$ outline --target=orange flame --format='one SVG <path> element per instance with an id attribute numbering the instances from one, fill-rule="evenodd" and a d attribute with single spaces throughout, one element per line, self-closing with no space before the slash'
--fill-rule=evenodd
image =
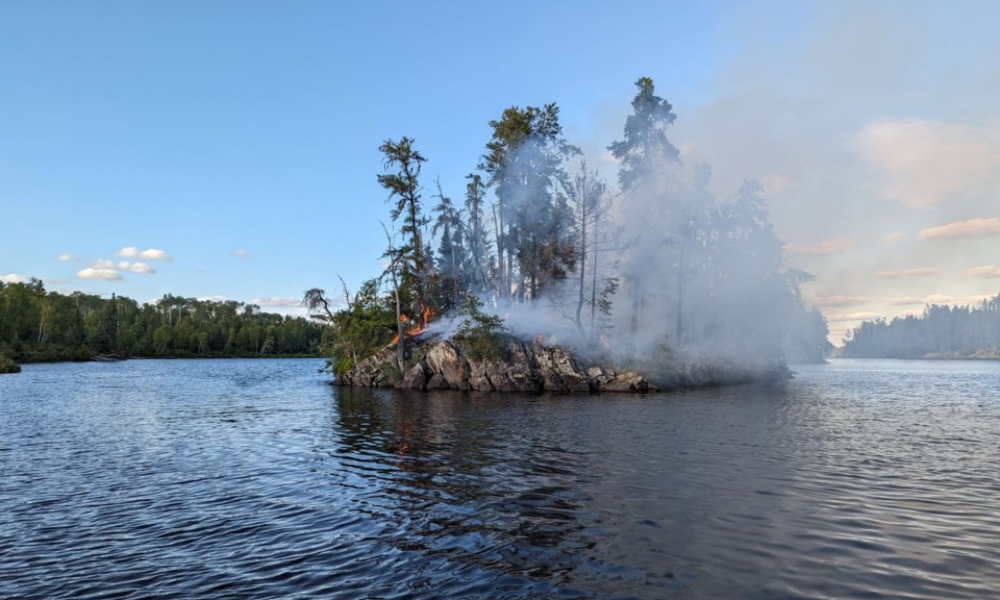
<path id="1" fill-rule="evenodd" d="M 425 332 L 434 313 L 433 312 L 430 307 L 424 306 L 421 311 L 421 318 L 420 322 L 417 326 L 405 331 L 405 334 L 411 337 L 417 336 Z M 400 321 L 404 326 L 410 323 L 410 318 L 404 314 L 400 314 Z M 399 342 L 399 337 L 397 334 L 390 342 L 390 346 Z"/>

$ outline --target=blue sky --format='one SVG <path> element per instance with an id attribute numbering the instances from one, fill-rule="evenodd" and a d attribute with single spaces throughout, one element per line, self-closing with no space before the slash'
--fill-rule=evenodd
<path id="1" fill-rule="evenodd" d="M 931 297 L 958 301 L 1000 291 L 998 244 L 1000 139 L 1000 53 L 993 29 L 1000 16 L 996 3 L 644 2 L 367 2 L 32 2 L 0 6 L 0 277 L 40 277 L 50 289 L 124 295 L 143 301 L 171 294 L 289 304 L 310 286 L 336 290 L 338 274 L 353 287 L 376 272 L 384 239 L 377 221 L 389 218 L 384 192 L 374 178 L 383 171 L 377 148 L 384 139 L 412 136 L 427 159 L 423 182 L 428 199 L 438 176 L 446 193 L 458 198 L 489 137 L 488 122 L 508 106 L 558 102 L 566 134 L 611 181 L 617 169 L 601 150 L 619 134 L 638 76 L 650 76 L 679 113 L 674 139 L 688 162 L 704 160 L 714 165 L 716 193 L 725 198 L 746 177 L 760 178 L 768 191 L 777 229 L 789 245 L 788 262 L 818 275 L 806 297 L 835 318 L 830 327 L 838 332 L 868 315 L 903 313 Z M 924 230 L 952 225 L 961 235 L 923 235 Z"/>

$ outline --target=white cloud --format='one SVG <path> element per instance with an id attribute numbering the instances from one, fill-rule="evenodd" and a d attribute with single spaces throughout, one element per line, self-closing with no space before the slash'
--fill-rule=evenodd
<path id="1" fill-rule="evenodd" d="M 112 270 L 120 268 L 120 265 L 113 262 L 113 261 L 102 259 L 94 261 L 91 265 L 91 268 L 95 269 L 108 270 Z"/>
<path id="2" fill-rule="evenodd" d="M 170 261 L 173 259 L 163 251 L 158 249 L 148 249 L 139 253 L 139 258 L 150 260 Z"/>
<path id="3" fill-rule="evenodd" d="M 128 266 L 127 269 L 131 272 L 141 274 L 151 274 L 156 272 L 154 268 L 147 264 L 142 262 L 137 262 Z"/>
<path id="4" fill-rule="evenodd" d="M 907 279 L 931 276 L 940 274 L 940 270 L 933 268 L 913 268 L 902 270 L 891 270 L 881 271 L 874 273 L 874 277 L 881 279 Z"/>
<path id="5" fill-rule="evenodd" d="M 955 239 L 983 237 L 1000 234 L 1000 218 L 976 218 L 954 222 L 939 226 L 923 229 L 919 234 L 920 240 L 941 239 Z"/>
<path id="6" fill-rule="evenodd" d="M 62 253 L 64 254 L 60 254 L 57 258 L 60 262 L 68 262 L 73 259 L 73 255 L 66 253 Z"/>
<path id="7" fill-rule="evenodd" d="M 120 280 L 121 276 L 117 270 L 106 268 L 101 268 L 89 267 L 77 272 L 77 277 L 84 279 L 90 279 L 111 281 Z"/>
<path id="8" fill-rule="evenodd" d="M 982 127 L 972 127 L 933 121 L 897 120 L 870 123 L 855 137 L 855 145 L 862 157 L 882 171 L 885 181 L 882 190 L 883 196 L 916 208 L 926 208 L 938 205 L 957 194 L 981 188 L 991 176 L 993 168 L 1000 163 L 1000 153 L 993 145 Z"/>
<path id="9" fill-rule="evenodd" d="M 884 235 L 882 238 L 883 241 L 888 244 L 895 244 L 901 241 L 903 237 L 901 233 L 895 232 Z"/>
<path id="10" fill-rule="evenodd" d="M 13 273 L 1 276 L 0 277 L 0 282 L 7 284 L 16 283 L 22 283 L 27 280 L 20 275 Z"/>
<path id="11" fill-rule="evenodd" d="M 790 243 L 786 245 L 786 251 L 791 254 L 801 255 L 822 256 L 827 256 L 840 253 L 845 251 L 853 245 L 853 240 L 848 238 L 833 238 L 818 242 L 810 243 Z"/>
<path id="12" fill-rule="evenodd" d="M 233 250 L 233 255 L 239 258 L 245 258 L 249 256 L 249 252 L 247 250 L 243 249 L 238 249 L 234 251 Z"/>
<path id="13" fill-rule="evenodd" d="M 116 252 L 114 255 L 125 258 L 139 258 L 149 260 L 171 261 L 173 259 L 162 250 L 152 248 L 140 251 L 136 246 L 125 247 Z"/>
<path id="14" fill-rule="evenodd" d="M 968 269 L 964 272 L 964 276 L 968 278 L 996 278 L 1000 277 L 1000 266 L 992 265 L 988 265 L 984 266 L 976 267 Z"/>
<path id="15" fill-rule="evenodd" d="M 302 298 L 281 298 L 271 297 L 267 298 L 254 299 L 250 302 L 263 308 L 266 307 L 271 308 L 286 307 L 300 307 L 302 302 Z"/>

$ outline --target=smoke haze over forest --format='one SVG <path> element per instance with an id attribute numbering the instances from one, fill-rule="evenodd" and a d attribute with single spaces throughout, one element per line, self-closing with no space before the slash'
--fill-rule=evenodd
<path id="1" fill-rule="evenodd" d="M 996 295 L 999 287 L 1000 120 L 994 99 L 1000 96 L 1000 44 L 993 30 L 1000 9 L 992 2 L 769 3 L 761 5 L 721 2 L 698 7 L 638 2 L 571 10 L 557 4 L 534 8 L 530 24 L 482 13 L 396 5 L 373 8 L 312 5 L 282 12 L 264 5 L 203 7 L 74 7 L 48 11 L 41 5 L 10 6 L 0 28 L 0 69 L 9 85 L 0 108 L 19 117 L 0 138 L 0 202 L 6 230 L 0 241 L 0 281 L 41 277 L 50 289 L 154 299 L 166 293 L 266 302 L 278 309 L 295 312 L 302 291 L 320 282 L 332 290 L 340 273 L 354 289 L 374 270 L 382 250 L 377 221 L 385 216 L 384 194 L 373 181 L 383 169 L 377 147 L 384 139 L 411 135 L 428 158 L 424 180 L 430 197 L 438 175 L 447 195 L 458 198 L 489 134 L 486 122 L 508 106 L 558 102 L 565 138 L 581 148 L 588 165 L 615 187 L 619 165 L 605 148 L 621 134 L 636 76 L 649 75 L 678 116 L 669 136 L 686 171 L 703 162 L 712 165 L 707 189 L 719 202 L 733 198 L 745 179 L 759 180 L 777 236 L 785 242 L 785 264 L 817 276 L 801 286 L 805 300 L 827 315 L 833 342 L 863 319 L 922 312 L 925 303 L 965 304 Z M 415 50 L 411 64 L 387 77 L 397 42 Z M 388 43 L 385 32 L 405 30 L 420 33 Z M 516 47 L 506 33 L 518 26 Z"/>

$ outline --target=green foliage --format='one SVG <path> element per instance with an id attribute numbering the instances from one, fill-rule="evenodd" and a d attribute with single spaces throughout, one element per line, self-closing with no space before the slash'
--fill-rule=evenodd
<path id="1" fill-rule="evenodd" d="M 380 297 L 378 280 L 372 279 L 365 282 L 353 299 L 347 294 L 347 308 L 331 314 L 333 326 L 327 348 L 331 355 L 331 366 L 335 374 L 344 374 L 358 362 L 374 354 L 388 345 L 396 331 L 395 308 L 388 297 Z"/>
<path id="2" fill-rule="evenodd" d="M 327 327 L 305 319 L 260 312 L 258 307 L 233 301 L 217 302 L 167 295 L 157 302 L 141 305 L 129 298 L 117 296 L 107 299 L 78 292 L 68 295 L 45 291 L 41 281 L 33 280 L 29 283 L 0 284 L 0 346 L 14 359 L 21 362 L 88 361 L 94 354 L 151 357 L 200 356 L 314 356 L 318 354 L 321 339 Z"/>
<path id="3" fill-rule="evenodd" d="M 563 138 L 558 105 L 551 103 L 540 108 L 529 106 L 523 109 L 516 106 L 505 109 L 500 120 L 489 121 L 493 134 L 479 167 L 489 176 L 488 185 L 494 189 L 496 197 L 497 245 L 499 268 L 496 290 L 516 290 L 516 298 L 521 300 L 538 298 L 548 282 L 565 277 L 565 270 L 573 270 L 569 234 L 556 189 L 568 181 L 562 162 L 582 152 Z"/>
<path id="4" fill-rule="evenodd" d="M 465 344 L 466 353 L 472 360 L 501 360 L 504 344 L 504 335 L 509 333 L 509 329 L 500 317 L 482 312 L 483 302 L 475 296 L 467 296 L 462 303 L 459 313 L 463 318 L 454 337 Z"/>
<path id="5" fill-rule="evenodd" d="M 385 141 L 378 149 L 384 156 L 383 163 L 387 173 L 376 176 L 379 184 L 390 193 L 387 202 L 394 202 L 390 215 L 395 223 L 401 216 L 403 223 L 400 230 L 406 241 L 403 247 L 398 249 L 401 254 L 403 269 L 403 281 L 414 286 L 420 306 L 424 306 L 424 282 L 429 266 L 422 238 L 422 230 L 429 220 L 423 216 L 419 180 L 422 164 L 426 159 L 413 147 L 414 139 L 403 136 L 397 143 L 390 139 Z M 394 167 L 396 172 L 387 172 Z"/>
<path id="6" fill-rule="evenodd" d="M 666 130 L 674 121 L 676 117 L 669 102 L 655 94 L 653 80 L 648 77 L 642 77 L 635 82 L 638 92 L 632 101 L 633 113 L 626 118 L 623 140 L 614 142 L 607 147 L 613 157 L 620 162 L 619 181 L 622 190 L 628 191 L 649 183 L 648 179 L 655 174 L 662 172 L 660 166 L 664 163 L 680 163 L 679 150 L 667 139 Z"/>
<path id="7" fill-rule="evenodd" d="M 18 373 L 21 371 L 21 367 L 11 359 L 4 354 L 0 354 L 0 374 L 7 374 Z"/>

